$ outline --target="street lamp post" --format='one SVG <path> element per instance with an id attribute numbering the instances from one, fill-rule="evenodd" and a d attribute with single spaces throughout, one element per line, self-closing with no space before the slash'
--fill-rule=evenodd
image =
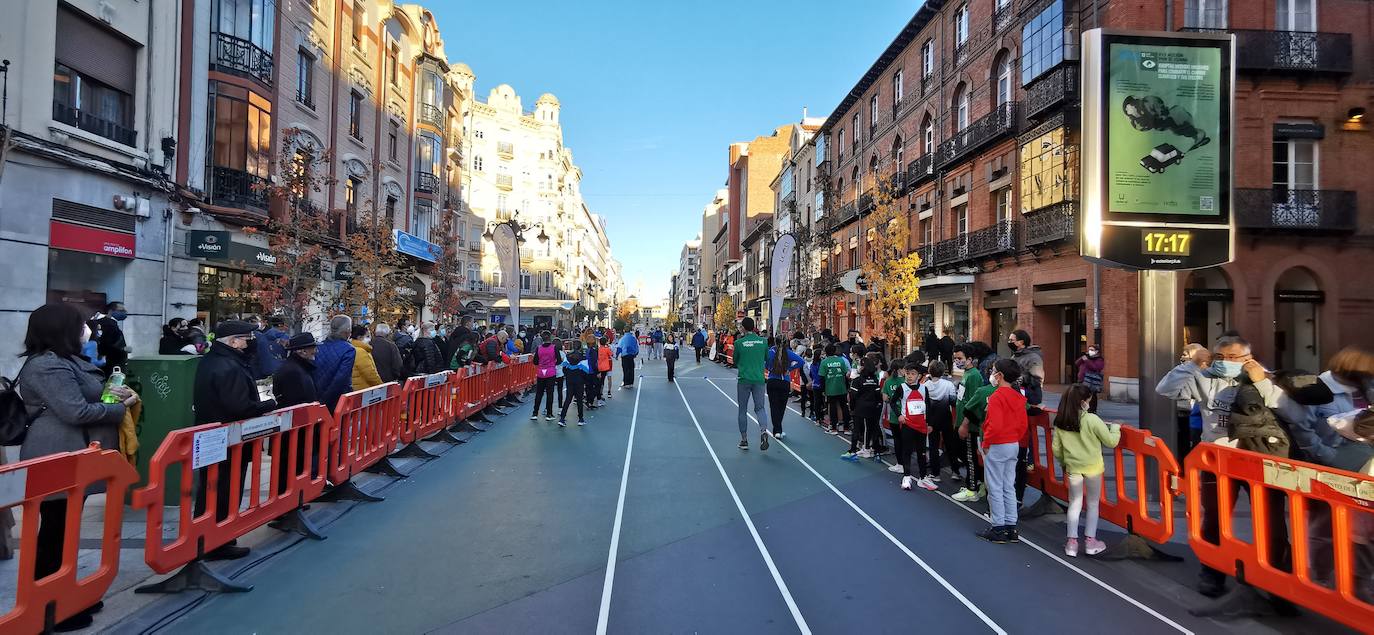
<path id="1" fill-rule="evenodd" d="M 521 291 L 520 283 L 521 265 L 520 248 L 526 241 L 523 234 L 528 230 L 540 230 L 536 238 L 542 243 L 547 243 L 549 239 L 542 222 L 527 223 L 520 221 L 518 209 L 508 220 L 489 222 L 483 234 L 484 239 L 496 242 L 496 232 L 503 228 L 509 228 L 514 238 L 510 263 L 501 263 L 504 269 L 509 264 L 509 270 L 514 273 L 514 279 L 506 281 L 511 314 L 512 328 L 519 329 L 519 307 Z"/>

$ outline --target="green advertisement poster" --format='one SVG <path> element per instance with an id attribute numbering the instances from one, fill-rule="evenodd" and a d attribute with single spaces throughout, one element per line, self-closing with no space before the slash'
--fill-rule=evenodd
<path id="1" fill-rule="evenodd" d="M 1106 91 L 1107 159 L 1108 200 L 1110 212 L 1149 213 L 1210 216 L 1219 215 L 1222 153 L 1226 145 L 1220 138 L 1223 94 L 1221 49 L 1214 47 L 1198 47 L 1112 43 L 1108 52 L 1108 86 Z"/>

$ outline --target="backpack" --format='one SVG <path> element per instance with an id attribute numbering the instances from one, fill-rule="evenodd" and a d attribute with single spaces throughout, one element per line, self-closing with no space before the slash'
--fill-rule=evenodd
<path id="1" fill-rule="evenodd" d="M 1226 425 L 1228 437 L 1235 441 L 1237 448 L 1281 458 L 1290 458 L 1291 442 L 1288 433 L 1281 425 L 1275 414 L 1265 405 L 1264 398 L 1253 384 L 1246 382 L 1238 387 Z"/>
<path id="2" fill-rule="evenodd" d="M 0 446 L 15 446 L 20 445 L 24 442 L 27 432 L 35 417 L 30 416 L 19 392 L 19 375 L 22 375 L 23 367 L 13 380 L 0 376 Z M 28 364 L 27 359 L 24 366 Z"/>

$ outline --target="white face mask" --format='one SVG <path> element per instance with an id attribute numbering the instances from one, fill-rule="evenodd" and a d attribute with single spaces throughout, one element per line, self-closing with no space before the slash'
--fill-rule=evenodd
<path id="1" fill-rule="evenodd" d="M 370 342 L 372 338 L 369 336 L 365 336 L 361 338 L 361 341 L 365 344 L 371 343 Z"/>

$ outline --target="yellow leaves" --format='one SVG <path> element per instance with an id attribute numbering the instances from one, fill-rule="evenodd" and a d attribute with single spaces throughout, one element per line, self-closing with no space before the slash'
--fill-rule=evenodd
<path id="1" fill-rule="evenodd" d="M 715 326 L 717 330 L 722 330 L 733 328 L 736 309 L 732 297 L 728 295 L 724 295 L 719 300 L 717 304 L 714 316 Z"/>

